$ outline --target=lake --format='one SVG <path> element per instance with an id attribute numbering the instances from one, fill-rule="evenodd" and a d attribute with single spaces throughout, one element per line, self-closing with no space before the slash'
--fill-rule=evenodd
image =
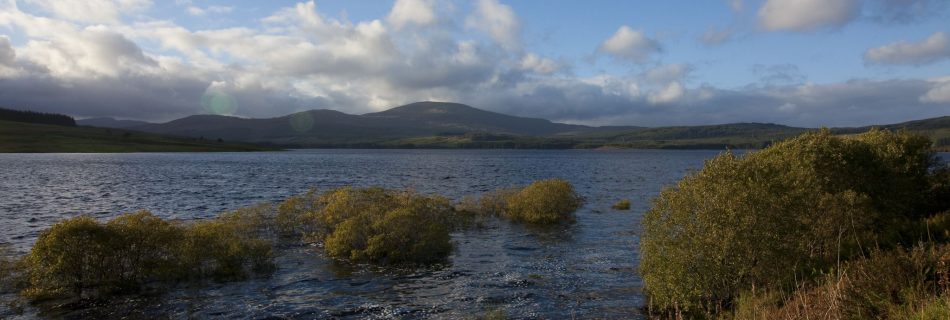
<path id="1" fill-rule="evenodd" d="M 125 317 L 327 318 L 466 318 L 493 310 L 504 310 L 510 318 L 635 318 L 644 302 L 637 272 L 638 223 L 655 195 L 720 151 L 596 150 L 300 150 L 285 152 L 239 153 L 61 154 L 0 154 L 0 241 L 24 253 L 33 243 L 40 232 L 61 219 L 87 213 L 103 220 L 125 212 L 148 209 L 160 216 L 177 219 L 209 218 L 221 212 L 262 202 L 275 202 L 313 188 L 323 190 L 346 185 L 409 188 L 425 193 L 438 193 L 454 199 L 555 176 L 570 180 L 587 202 L 576 214 L 577 223 L 553 228 L 531 228 L 503 221 L 492 221 L 482 228 L 453 233 L 454 251 L 447 264 L 423 269 L 393 270 L 343 264 L 324 258 L 320 248 L 304 246 L 280 248 L 276 258 L 279 268 L 272 276 L 245 281 L 178 288 L 162 295 L 122 298 L 104 305 L 69 308 L 50 313 L 29 307 L 23 317 Z M 631 211 L 615 211 L 610 206 L 624 197 L 632 201 Z M 0 306 L 0 317 L 11 316 L 4 306 Z"/>

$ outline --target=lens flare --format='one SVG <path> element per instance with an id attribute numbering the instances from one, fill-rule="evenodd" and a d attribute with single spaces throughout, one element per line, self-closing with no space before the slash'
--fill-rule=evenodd
<path id="1" fill-rule="evenodd" d="M 218 115 L 233 115 L 238 106 L 236 99 L 231 96 L 231 95 L 224 92 L 215 90 L 206 92 L 202 97 L 201 103 L 205 112 Z"/>
<path id="2" fill-rule="evenodd" d="M 300 112 L 290 116 L 290 125 L 292 129 L 299 133 L 303 133 L 308 131 L 313 128 L 314 120 L 309 112 Z"/>

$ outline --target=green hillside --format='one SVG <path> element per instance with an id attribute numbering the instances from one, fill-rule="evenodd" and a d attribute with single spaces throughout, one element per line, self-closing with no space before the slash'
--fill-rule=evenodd
<path id="1" fill-rule="evenodd" d="M 609 148 L 667 149 L 758 149 L 814 129 L 766 123 L 745 123 L 693 126 L 656 127 L 610 126 L 596 127 L 558 123 L 543 119 L 519 117 L 483 110 L 462 104 L 439 102 L 417 102 L 380 112 L 357 115 L 331 110 L 311 110 L 274 118 L 258 119 L 216 115 L 195 115 L 163 123 L 151 123 L 96 119 L 79 120 L 79 124 L 127 129 L 165 135 L 193 138 L 200 137 L 297 148 L 510 148 L 532 149 Z M 893 124 L 884 124 L 873 126 L 891 130 L 904 129 L 930 136 L 939 150 L 950 150 L 950 116 Z M 836 134 L 852 134 L 868 131 L 869 127 L 831 129 Z"/>
<path id="2" fill-rule="evenodd" d="M 193 138 L 174 138 L 155 134 L 116 129 L 85 127 L 75 127 L 5 121 L 0 121 L 0 152 L 6 153 L 27 152 L 135 152 L 196 152 L 225 151 L 260 151 L 269 149 L 252 145 L 204 140 Z"/>

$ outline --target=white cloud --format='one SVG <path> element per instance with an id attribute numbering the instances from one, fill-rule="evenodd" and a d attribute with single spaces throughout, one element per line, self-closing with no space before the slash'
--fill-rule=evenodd
<path id="1" fill-rule="evenodd" d="M 642 75 L 645 81 L 652 84 L 664 84 L 681 80 L 692 70 L 692 67 L 686 64 L 669 64 L 667 65 L 662 65 L 648 70 Z"/>
<path id="2" fill-rule="evenodd" d="M 768 30 L 810 31 L 825 28 L 832 28 L 841 27 L 857 17 L 861 7 L 859 0 L 767 0 L 757 13 L 760 25 Z"/>
<path id="3" fill-rule="evenodd" d="M 476 7 L 476 12 L 467 18 L 466 25 L 470 28 L 480 30 L 487 33 L 490 37 L 507 50 L 516 51 L 521 50 L 521 25 L 520 21 L 510 6 L 502 4 L 497 0 L 478 0 Z"/>
<path id="4" fill-rule="evenodd" d="M 924 103 L 939 104 L 950 104 L 950 77 L 944 79 L 939 79 L 943 81 L 934 81 L 933 87 L 923 95 L 921 96 L 919 100 Z"/>
<path id="5" fill-rule="evenodd" d="M 105 23 L 114 24 L 119 22 L 122 15 L 141 11 L 151 6 L 152 4 L 151 0 L 79 0 L 75 1 L 65 0 L 27 0 L 27 2 L 37 5 L 48 11 L 58 17 L 72 21 L 84 23 Z"/>
<path id="6" fill-rule="evenodd" d="M 735 30 L 729 29 L 724 29 L 710 28 L 700 36 L 699 39 L 703 44 L 710 46 L 719 45 L 727 42 L 731 40 L 735 34 Z"/>
<path id="7" fill-rule="evenodd" d="M 224 14 L 229 13 L 233 11 L 233 7 L 227 6 L 219 6 L 214 5 L 203 8 L 196 6 L 189 6 L 185 9 L 190 15 L 197 16 L 203 16 L 207 14 Z"/>
<path id="8" fill-rule="evenodd" d="M 921 65 L 930 64 L 941 60 L 950 58 L 950 39 L 944 32 L 937 32 L 920 42 L 907 42 L 903 41 L 886 45 L 880 47 L 869 49 L 864 56 L 865 61 L 873 63 L 899 65 Z"/>
<path id="9" fill-rule="evenodd" d="M 625 25 L 619 28 L 615 33 L 601 44 L 599 48 L 600 51 L 611 55 L 617 58 L 642 63 L 647 61 L 651 55 L 660 51 L 660 46 L 657 41 L 649 38 L 640 30 L 635 30 Z"/>
<path id="10" fill-rule="evenodd" d="M 527 54 L 521 59 L 520 64 L 521 69 L 540 74 L 550 74 L 559 71 L 563 68 L 563 64 L 560 63 L 551 59 L 541 57 L 532 53 L 531 54 Z"/>
<path id="11" fill-rule="evenodd" d="M 433 0 L 397 0 L 394 4 L 387 18 L 388 22 L 398 29 L 400 29 L 408 25 L 412 24 L 420 26 L 427 26 L 436 22 L 437 18 L 433 6 Z"/>
<path id="12" fill-rule="evenodd" d="M 677 101 L 684 97 L 686 91 L 682 84 L 678 80 L 670 83 L 659 91 L 651 92 L 648 96 L 648 101 L 653 104 L 663 104 L 672 103 Z"/>

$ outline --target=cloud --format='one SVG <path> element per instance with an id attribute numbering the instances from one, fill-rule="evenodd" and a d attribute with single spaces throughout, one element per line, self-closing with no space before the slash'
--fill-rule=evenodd
<path id="1" fill-rule="evenodd" d="M 621 60 L 627 60 L 639 63 L 645 63 L 650 57 L 650 56 L 661 51 L 661 47 L 657 41 L 648 37 L 640 30 L 635 30 L 624 24 L 610 37 L 601 44 L 598 50 Z"/>
<path id="2" fill-rule="evenodd" d="M 28 3 L 34 4 L 53 14 L 57 17 L 76 22 L 87 23 L 102 23 L 113 24 L 118 23 L 122 15 L 141 11 L 151 6 L 152 4 L 151 0 L 89 0 L 73 1 L 51 0 L 27 0 Z"/>
<path id="3" fill-rule="evenodd" d="M 387 18 L 388 22 L 398 29 L 400 29 L 408 25 L 428 26 L 436 22 L 437 18 L 433 8 L 433 4 L 431 0 L 397 0 L 394 4 Z"/>
<path id="4" fill-rule="evenodd" d="M 757 85 L 766 86 L 784 86 L 801 84 L 806 81 L 806 76 L 802 73 L 796 65 L 790 64 L 766 65 L 756 64 L 752 66 L 752 72 L 758 79 Z"/>
<path id="5" fill-rule="evenodd" d="M 666 87 L 661 90 L 651 93 L 648 97 L 648 101 L 653 104 L 662 104 L 675 102 L 679 100 L 683 97 L 685 93 L 685 89 L 681 83 L 673 81 L 669 83 Z"/>
<path id="6" fill-rule="evenodd" d="M 523 70 L 534 72 L 534 73 L 548 75 L 562 70 L 565 68 L 565 64 L 551 59 L 541 57 L 536 54 L 531 53 L 523 56 L 520 62 L 520 68 Z"/>
<path id="7" fill-rule="evenodd" d="M 907 42 L 903 41 L 874 48 L 867 50 L 864 56 L 865 61 L 869 63 L 896 65 L 924 65 L 933 63 L 950 58 L 950 39 L 944 32 L 937 32 L 920 42 Z"/>
<path id="8" fill-rule="evenodd" d="M 740 12 L 743 11 L 744 5 L 744 1 L 742 0 L 726 0 L 728 3 L 732 11 L 736 12 Z"/>
<path id="9" fill-rule="evenodd" d="M 843 26 L 857 17 L 861 9 L 859 0 L 767 0 L 758 12 L 759 24 L 767 30 L 810 31 L 827 28 L 837 28 Z"/>
<path id="10" fill-rule="evenodd" d="M 13 65 L 16 57 L 15 51 L 11 45 L 8 37 L 4 36 L 0 36 L 0 65 L 9 66 Z"/>
<path id="11" fill-rule="evenodd" d="M 693 70 L 692 66 L 685 64 L 670 64 L 660 66 L 650 69 L 643 73 L 642 77 L 647 83 L 654 84 L 664 84 L 676 81 L 682 80 L 687 74 Z"/>
<path id="12" fill-rule="evenodd" d="M 466 22 L 467 27 L 485 32 L 500 45 L 508 50 L 515 51 L 521 50 L 521 23 L 511 7 L 507 5 L 502 4 L 497 0 L 478 0 L 476 7 L 476 12 L 469 17 Z"/>
<path id="13" fill-rule="evenodd" d="M 919 100 L 924 103 L 941 104 L 950 104 L 950 78 L 946 78 L 944 79 L 940 79 L 936 81 L 933 81 L 933 87 L 923 95 L 921 96 Z"/>
<path id="14" fill-rule="evenodd" d="M 203 16 L 207 14 L 224 14 L 229 13 L 233 11 L 233 7 L 227 6 L 219 6 L 214 5 L 203 8 L 196 6 L 189 6 L 185 9 L 190 15 L 197 16 Z"/>
<path id="15" fill-rule="evenodd" d="M 869 18 L 873 21 L 888 24 L 907 24 L 917 22 L 927 18 L 937 16 L 947 8 L 948 2 L 944 0 L 872 0 L 868 2 Z"/>
<path id="16" fill-rule="evenodd" d="M 735 34 L 735 30 L 729 29 L 724 29 L 710 28 L 699 37 L 699 41 L 708 46 L 713 46 L 722 44 L 732 40 Z"/>

